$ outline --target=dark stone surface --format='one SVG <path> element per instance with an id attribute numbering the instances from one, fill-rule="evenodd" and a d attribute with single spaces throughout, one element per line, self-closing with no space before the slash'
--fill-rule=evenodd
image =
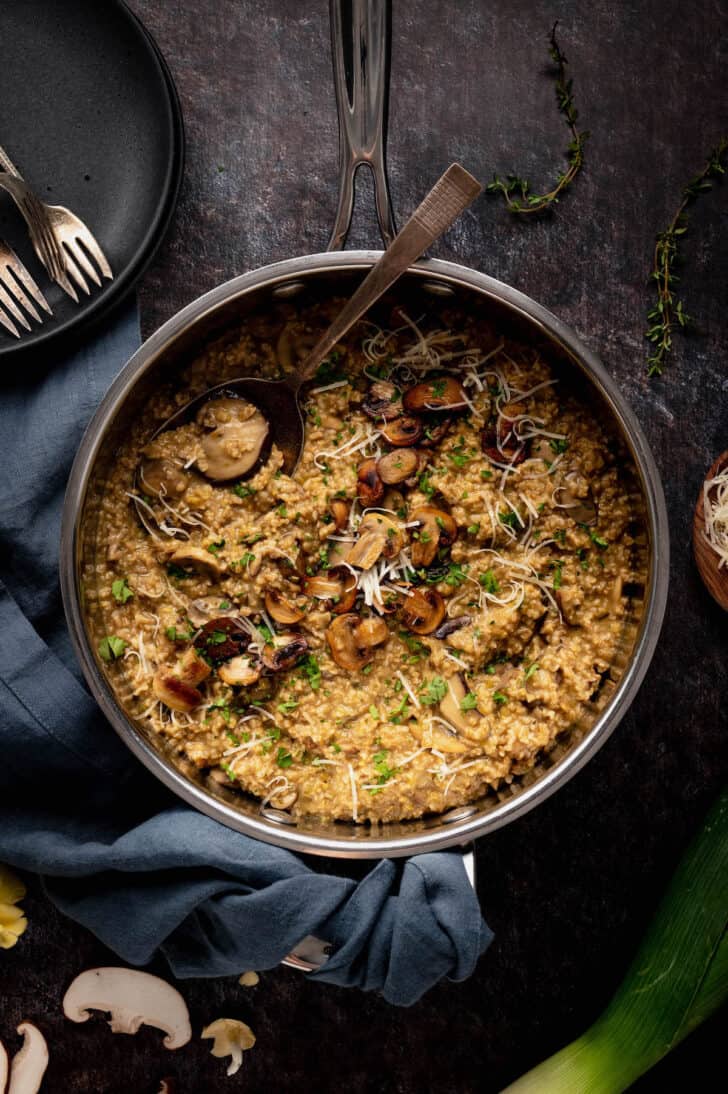
<path id="1" fill-rule="evenodd" d="M 22 1017 L 41 1019 L 53 1050 L 45 1091 L 117 1094 L 155 1092 L 163 1075 L 177 1075 L 179 1092 L 230 1090 L 465 1094 L 494 1091 L 577 1034 L 599 1013 L 620 980 L 681 852 L 725 777 L 726 619 L 702 591 L 692 562 L 689 539 L 692 505 L 704 471 L 728 444 L 725 291 L 728 276 L 726 187 L 701 201 L 684 244 L 683 286 L 689 311 L 700 319 L 701 336 L 677 342 L 673 363 L 662 381 L 645 380 L 643 333 L 649 297 L 645 284 L 655 234 L 671 217 L 682 185 L 696 172 L 726 126 L 727 11 L 723 0 L 562 0 L 557 8 L 543 0 L 411 0 L 394 4 L 389 162 L 395 209 L 402 220 L 446 164 L 456 157 L 481 177 L 513 169 L 543 184 L 554 176 L 566 139 L 547 73 L 545 39 L 557 14 L 584 125 L 591 130 L 585 172 L 553 217 L 525 224 L 512 221 L 498 203 L 482 199 L 436 248 L 436 253 L 509 281 L 556 312 L 600 354 L 636 410 L 660 465 L 668 498 L 673 554 L 670 604 L 658 654 L 632 711 L 600 754 L 556 798 L 478 845 L 479 895 L 497 939 L 469 983 L 440 985 L 411 1010 L 397 1011 L 378 998 L 309 983 L 292 969 L 268 971 L 252 991 L 227 980 L 184 983 L 195 1030 L 220 1014 L 247 1019 L 259 1038 L 236 1081 L 196 1038 L 183 1052 L 168 1055 L 149 1029 L 130 1039 L 112 1036 L 99 1019 L 71 1030 L 58 1011 L 63 990 L 78 969 L 115 959 L 89 935 L 60 917 L 37 891 L 25 902 L 31 925 L 20 946 L 0 956 L 0 988 L 4 1037 Z M 144 330 L 150 332 L 188 301 L 221 281 L 260 264 L 325 247 L 336 204 L 336 125 L 329 60 L 327 5 L 285 0 L 131 0 L 170 63 L 182 99 L 188 135 L 188 165 L 177 220 L 141 288 Z M 642 1094 L 695 1088 L 723 1063 L 718 1016 L 636 1086 Z M 368 199 L 360 202 L 351 243 L 361 246 L 378 242 Z"/>

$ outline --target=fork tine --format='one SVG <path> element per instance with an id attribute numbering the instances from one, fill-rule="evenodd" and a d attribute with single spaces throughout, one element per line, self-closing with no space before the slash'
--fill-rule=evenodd
<path id="1" fill-rule="evenodd" d="M 24 293 L 31 295 L 36 303 L 50 315 L 52 315 L 52 311 L 45 297 L 27 270 L 21 262 L 16 262 L 8 258 L 7 267 L 19 284 L 16 292 L 20 295 L 23 306 L 41 323 L 40 318 Z"/>
<path id="2" fill-rule="evenodd" d="M 7 316 L 0 306 L 0 324 L 11 334 L 16 338 L 20 338 L 20 333 L 12 322 Z"/>
<path id="3" fill-rule="evenodd" d="M 90 295 L 90 290 L 82 274 L 75 261 L 74 257 L 67 244 L 64 244 L 66 266 L 66 270 L 68 274 L 79 287 L 86 295 Z"/>
<path id="4" fill-rule="evenodd" d="M 23 326 L 27 331 L 31 330 L 30 325 L 25 317 L 17 306 L 13 298 L 6 288 L 4 282 L 0 281 L 0 302 L 10 313 L 15 320 Z"/>
<path id="5" fill-rule="evenodd" d="M 79 242 L 85 247 L 97 264 L 103 276 L 108 279 L 113 279 L 113 274 L 110 266 L 99 244 L 89 229 L 84 226 L 84 230 L 79 232 L 78 237 Z"/>
<path id="6" fill-rule="evenodd" d="M 67 240 L 66 246 L 77 263 L 90 279 L 100 288 L 101 282 L 96 271 L 84 252 L 82 247 L 79 245 L 78 238 Z"/>
<path id="7" fill-rule="evenodd" d="M 21 286 L 16 282 L 11 283 L 10 277 L 4 280 L 4 285 L 8 292 L 12 294 L 17 303 L 38 323 L 42 323 L 41 317 L 31 301 L 26 295 Z"/>

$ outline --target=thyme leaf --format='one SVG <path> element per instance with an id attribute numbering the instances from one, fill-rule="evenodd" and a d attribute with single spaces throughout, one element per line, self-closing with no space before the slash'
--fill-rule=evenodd
<path id="1" fill-rule="evenodd" d="M 571 136 L 567 149 L 567 169 L 559 173 L 555 184 L 548 192 L 541 194 L 533 193 L 529 181 L 511 173 L 504 179 L 495 174 L 492 181 L 486 186 L 486 194 L 502 194 L 507 208 L 514 215 L 525 215 L 541 213 L 557 203 L 562 192 L 572 184 L 583 165 L 585 143 L 589 135 L 588 131 L 580 131 L 577 127 L 578 114 L 573 95 L 573 80 L 566 75 L 567 58 L 561 50 L 556 37 L 557 21 L 553 26 L 549 40 L 549 55 L 557 67 L 555 82 L 555 92 L 559 111 L 564 117 Z"/>
<path id="2" fill-rule="evenodd" d="M 686 312 L 683 300 L 674 290 L 677 279 L 673 270 L 679 260 L 678 239 L 686 233 L 688 224 L 687 209 L 701 193 L 712 189 L 714 180 L 725 174 L 725 162 L 728 155 L 728 138 L 722 138 L 710 154 L 701 172 L 692 179 L 683 190 L 681 203 L 666 230 L 657 234 L 650 280 L 656 283 L 656 303 L 646 315 L 650 325 L 645 332 L 645 338 L 652 343 L 652 351 L 647 359 L 647 376 L 661 375 L 672 348 L 672 341 L 674 330 L 687 330 L 693 322 L 692 317 Z"/>

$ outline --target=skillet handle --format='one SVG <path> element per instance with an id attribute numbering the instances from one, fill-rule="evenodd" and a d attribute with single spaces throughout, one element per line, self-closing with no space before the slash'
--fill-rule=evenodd
<path id="1" fill-rule="evenodd" d="M 321 968 L 327 961 L 332 949 L 331 944 L 314 936 L 308 935 L 302 940 L 288 956 L 281 961 L 282 965 L 291 967 L 303 972 L 314 972 Z M 464 868 L 468 879 L 474 891 L 476 891 L 476 872 L 474 848 L 474 843 L 466 843 L 460 848 L 462 855 Z"/>
<path id="2" fill-rule="evenodd" d="M 390 0 L 329 0 L 334 78 L 339 126 L 339 198 L 335 222 L 327 250 L 339 250 L 344 247 L 353 211 L 356 173 L 360 164 L 367 164 L 373 175 L 377 215 L 381 234 L 386 248 L 393 242 L 396 232 L 385 166 L 385 149 L 389 54 Z"/>

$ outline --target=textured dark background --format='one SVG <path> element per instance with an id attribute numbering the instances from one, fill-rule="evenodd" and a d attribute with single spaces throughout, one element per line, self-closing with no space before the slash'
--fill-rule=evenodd
<path id="1" fill-rule="evenodd" d="M 556 312 L 601 356 L 638 413 L 660 466 L 668 498 L 673 554 L 670 605 L 657 656 L 633 709 L 601 753 L 556 798 L 478 845 L 479 896 L 497 939 L 469 983 L 441 985 L 410 1010 L 395 1010 L 376 997 L 313 984 L 287 968 L 264 973 L 256 989 L 241 989 L 234 980 L 184 983 L 195 1029 L 223 1014 L 248 1020 L 259 1038 L 237 1079 L 225 1080 L 224 1067 L 197 1038 L 182 1053 L 166 1054 L 155 1031 L 144 1030 L 133 1039 L 112 1036 L 100 1020 L 70 1031 L 58 1012 L 62 991 L 79 968 L 115 959 L 89 935 L 60 917 L 37 892 L 26 900 L 31 927 L 16 949 L 0 955 L 0 991 L 4 1031 L 23 1017 L 42 1018 L 53 1052 L 45 1088 L 53 1094 L 153 1094 L 163 1074 L 177 1075 L 180 1093 L 233 1089 L 397 1094 L 493 1092 L 583 1030 L 603 1007 L 623 975 L 677 860 L 725 777 L 726 620 L 703 591 L 692 564 L 689 540 L 691 508 L 704 471 L 728 442 L 727 392 L 728 192 L 725 186 L 700 201 L 685 241 L 682 288 L 702 333 L 678 344 L 665 378 L 647 382 L 643 333 L 649 297 L 645 284 L 655 234 L 672 216 L 681 189 L 728 126 L 725 73 L 728 60 L 728 6 L 724 0 L 523 0 L 394 0 L 389 160 L 394 206 L 401 221 L 447 163 L 457 158 L 481 177 L 515 168 L 539 185 L 550 181 L 560 163 L 567 133 L 555 109 L 546 53 L 547 32 L 557 16 L 584 126 L 591 130 L 585 171 L 552 218 L 515 223 L 497 202 L 481 199 L 435 249 L 436 255 L 476 267 L 517 286 Z M 187 302 L 224 279 L 264 263 L 325 248 L 336 204 L 336 129 L 325 0 L 132 0 L 132 7 L 156 37 L 178 85 L 187 125 L 188 160 L 177 220 L 140 288 L 144 333 L 149 333 Z M 694 1089 L 724 1065 L 720 1015 L 636 1086 L 640 1094 Z M 378 242 L 367 188 L 363 187 L 351 243 L 365 247 Z"/>

